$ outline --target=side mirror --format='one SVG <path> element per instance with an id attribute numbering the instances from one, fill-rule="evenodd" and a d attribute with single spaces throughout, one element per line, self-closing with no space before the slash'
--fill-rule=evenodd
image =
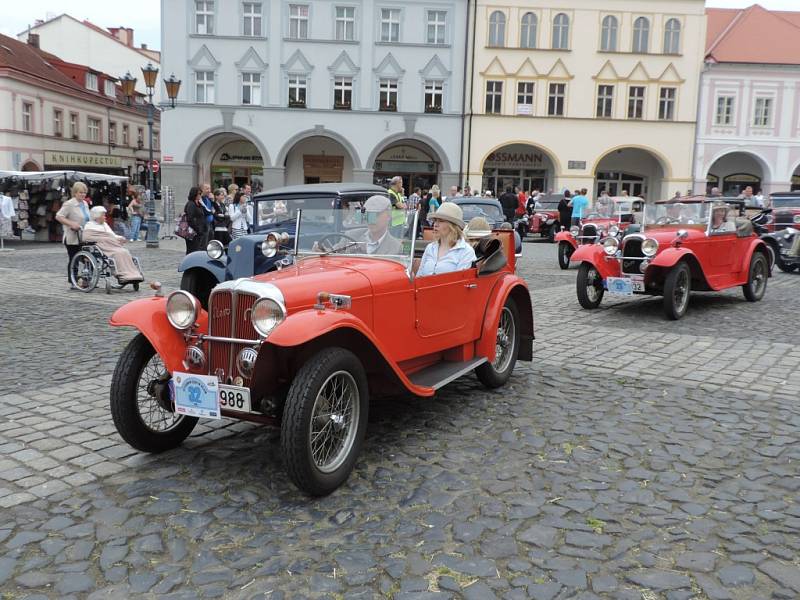
<path id="1" fill-rule="evenodd" d="M 679 229 L 676 235 L 676 238 L 682 240 L 688 237 L 688 231 L 684 229 Z"/>

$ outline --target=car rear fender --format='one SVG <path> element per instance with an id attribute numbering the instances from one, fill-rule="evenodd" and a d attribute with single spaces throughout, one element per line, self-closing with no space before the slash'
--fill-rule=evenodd
<path id="1" fill-rule="evenodd" d="M 495 358 L 497 330 L 502 309 L 509 297 L 514 300 L 519 314 L 521 330 L 518 360 L 528 361 L 532 360 L 534 333 L 534 321 L 530 294 L 526 284 L 521 278 L 510 274 L 499 279 L 492 292 L 485 310 L 481 332 L 481 336 L 476 345 L 476 355 L 481 357 L 486 356 L 491 363 Z"/>
<path id="2" fill-rule="evenodd" d="M 162 360 L 170 373 L 183 370 L 183 360 L 187 344 L 182 331 L 175 329 L 169 322 L 166 315 L 166 297 L 152 297 L 133 301 L 121 307 L 114 312 L 109 320 L 110 325 L 117 327 L 133 327 L 146 337 Z M 201 309 L 197 320 L 198 326 L 195 332 L 206 333 L 208 326 L 208 313 Z"/>
<path id="3" fill-rule="evenodd" d="M 574 253 L 570 256 L 570 261 L 580 263 L 586 262 L 593 265 L 603 280 L 609 277 L 620 276 L 620 263 L 616 260 L 608 260 L 601 244 L 584 244 L 578 246 Z"/>
<path id="4" fill-rule="evenodd" d="M 185 256 L 178 268 L 178 272 L 182 272 L 197 268 L 209 273 L 215 278 L 218 283 L 226 281 L 226 264 L 219 260 L 210 259 L 205 251 L 197 251 Z"/>
<path id="5" fill-rule="evenodd" d="M 573 248 L 577 248 L 578 245 L 575 239 L 569 231 L 560 231 L 554 238 L 555 242 L 565 242 L 569 243 Z"/>
<path id="6" fill-rule="evenodd" d="M 769 250 L 764 240 L 758 238 L 754 238 L 743 257 L 742 262 L 740 265 L 740 272 L 749 272 L 749 265 L 755 252 L 762 252 L 766 258 L 770 277 L 772 274 L 772 262 Z M 775 251 L 779 253 L 779 250 L 776 246 Z"/>
<path id="7" fill-rule="evenodd" d="M 271 333 L 262 347 L 256 367 L 256 386 L 269 386 L 277 377 L 276 366 L 285 365 L 291 379 L 294 370 L 299 368 L 307 359 L 321 349 L 336 346 L 346 348 L 357 355 L 372 381 L 380 377 L 384 382 L 398 384 L 402 389 L 419 396 L 433 396 L 433 388 L 415 385 L 389 356 L 387 350 L 363 321 L 354 315 L 345 311 L 306 309 L 291 315 Z"/>

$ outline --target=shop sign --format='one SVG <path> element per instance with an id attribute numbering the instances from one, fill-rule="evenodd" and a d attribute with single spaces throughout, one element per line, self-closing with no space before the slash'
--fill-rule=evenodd
<path id="1" fill-rule="evenodd" d="M 399 145 L 387 149 L 380 153 L 376 160 L 379 161 L 401 161 L 428 162 L 432 161 L 432 157 L 426 153 L 414 147 L 405 145 Z"/>
<path id="2" fill-rule="evenodd" d="M 257 165 L 263 165 L 263 160 L 256 146 L 250 142 L 242 140 L 226 143 L 214 158 L 212 164 L 226 163 L 231 164 L 253 163 Z"/>
<path id="3" fill-rule="evenodd" d="M 118 169 L 122 167 L 122 158 L 115 156 L 68 152 L 45 151 L 44 156 L 45 165 L 54 166 L 87 167 L 105 167 Z"/>
<path id="4" fill-rule="evenodd" d="M 305 170 L 312 169 L 337 169 L 341 170 L 343 167 L 343 156 L 313 155 L 303 155 L 303 164 Z"/>
<path id="5" fill-rule="evenodd" d="M 516 168 L 525 169 L 545 166 L 545 161 L 544 154 L 540 151 L 529 146 L 521 145 L 508 146 L 490 154 L 487 158 L 484 164 L 484 168 Z"/>
<path id="6" fill-rule="evenodd" d="M 418 161 L 376 161 L 374 167 L 375 171 L 395 173 L 437 173 L 437 163 Z"/>
<path id="7" fill-rule="evenodd" d="M 568 169 L 573 170 L 586 170 L 586 161 L 568 160 Z"/>

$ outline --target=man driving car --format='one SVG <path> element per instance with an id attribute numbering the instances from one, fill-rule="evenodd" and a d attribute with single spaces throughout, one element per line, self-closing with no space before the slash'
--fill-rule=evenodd
<path id="1" fill-rule="evenodd" d="M 392 205 L 387 197 L 380 195 L 374 195 L 367 199 L 363 208 L 363 219 L 366 224 L 366 229 L 351 230 L 347 233 L 342 234 L 341 239 L 334 244 L 331 248 L 315 243 L 314 251 L 329 251 L 356 254 L 360 253 L 384 255 L 395 255 L 402 254 L 402 242 L 394 237 L 389 230 Z M 333 234 L 330 239 L 337 235 Z"/>

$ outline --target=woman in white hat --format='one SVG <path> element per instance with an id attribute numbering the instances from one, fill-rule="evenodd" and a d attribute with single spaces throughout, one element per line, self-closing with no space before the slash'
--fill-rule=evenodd
<path id="1" fill-rule="evenodd" d="M 445 202 L 429 219 L 433 221 L 434 239 L 426 248 L 420 262 L 420 266 L 417 272 L 417 276 L 424 276 L 468 269 L 476 259 L 474 249 L 464 239 L 464 225 L 462 209 L 456 204 L 452 202 Z"/>

